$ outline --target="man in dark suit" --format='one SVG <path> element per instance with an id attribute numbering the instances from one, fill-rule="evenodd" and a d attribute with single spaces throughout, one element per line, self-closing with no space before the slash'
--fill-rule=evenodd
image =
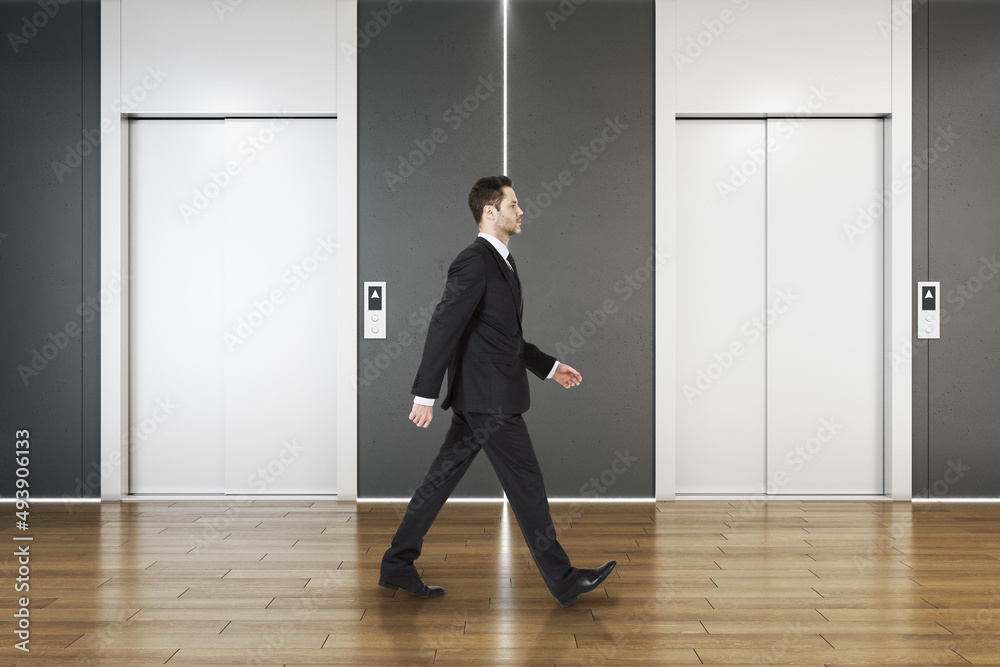
<path id="1" fill-rule="evenodd" d="M 556 539 L 542 476 L 522 415 L 529 407 L 528 369 L 542 379 L 552 378 L 567 388 L 581 384 L 581 374 L 523 340 L 521 287 L 515 264 L 507 249 L 508 238 L 521 232 L 521 211 L 508 176 L 492 176 L 479 179 L 470 191 L 469 204 L 480 232 L 475 241 L 463 250 L 451 264 L 444 293 L 435 310 L 427 334 L 423 356 L 411 392 L 416 396 L 409 417 L 418 427 L 428 427 L 433 417 L 433 406 L 447 369 L 449 386 L 441 408 L 453 410 L 452 423 L 442 447 L 409 504 L 400 525 L 382 560 L 379 585 L 393 590 L 401 588 L 418 597 L 434 597 L 444 594 L 444 588 L 424 585 L 413 563 L 420 555 L 423 537 L 480 449 L 484 449 L 504 489 L 540 574 L 554 597 L 564 608 L 576 601 L 579 595 L 596 589 L 617 565 L 613 560 L 596 569 L 576 569 Z"/>

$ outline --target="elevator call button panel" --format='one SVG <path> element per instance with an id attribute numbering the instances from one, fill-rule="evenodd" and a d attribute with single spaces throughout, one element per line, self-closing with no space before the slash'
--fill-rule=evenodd
<path id="1" fill-rule="evenodd" d="M 365 339 L 386 339 L 386 301 L 385 296 L 386 282 L 364 282 L 364 292 L 363 301 L 364 305 L 362 325 Z"/>
<path id="2" fill-rule="evenodd" d="M 917 339 L 940 339 L 940 282 L 918 282 L 917 297 Z"/>

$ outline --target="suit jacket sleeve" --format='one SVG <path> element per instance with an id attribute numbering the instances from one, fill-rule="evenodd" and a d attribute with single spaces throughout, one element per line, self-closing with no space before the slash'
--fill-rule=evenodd
<path id="1" fill-rule="evenodd" d="M 543 380 L 546 379 L 557 359 L 541 351 L 538 347 L 531 343 L 524 341 L 523 345 L 525 364 L 530 371 Z"/>
<path id="2" fill-rule="evenodd" d="M 427 398 L 437 398 L 447 369 L 457 350 L 461 337 L 484 294 L 486 281 L 486 273 L 483 255 L 468 247 L 456 257 L 449 269 L 446 284 L 441 300 L 436 307 L 430 322 L 421 362 L 411 390 L 412 394 Z"/>

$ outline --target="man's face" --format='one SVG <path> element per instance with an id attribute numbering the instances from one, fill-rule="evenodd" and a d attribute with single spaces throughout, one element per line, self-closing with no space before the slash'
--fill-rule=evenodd
<path id="1" fill-rule="evenodd" d="M 497 225 L 498 231 L 502 231 L 509 236 L 515 235 L 521 232 L 521 218 L 523 211 L 518 207 L 516 195 L 511 187 L 503 187 L 504 197 L 498 208 Z"/>

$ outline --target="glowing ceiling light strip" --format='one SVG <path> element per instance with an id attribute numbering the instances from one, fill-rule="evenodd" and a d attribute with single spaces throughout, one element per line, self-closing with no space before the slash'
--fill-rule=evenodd
<path id="1" fill-rule="evenodd" d="M 503 158 L 502 173 L 507 175 L 508 165 L 507 140 L 508 136 L 507 118 L 508 114 L 507 108 L 508 100 L 507 92 L 508 80 L 507 64 L 508 56 L 507 48 L 508 0 L 503 0 Z"/>

